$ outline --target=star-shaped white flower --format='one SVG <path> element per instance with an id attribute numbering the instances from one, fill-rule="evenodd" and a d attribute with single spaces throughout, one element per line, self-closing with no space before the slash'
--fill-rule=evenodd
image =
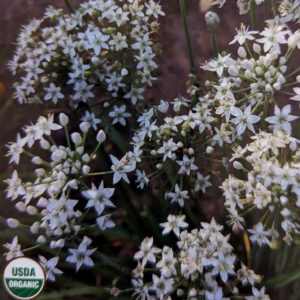
<path id="1" fill-rule="evenodd" d="M 291 134 L 291 130 L 292 130 L 290 122 L 295 120 L 299 117 L 298 116 L 290 115 L 291 111 L 291 105 L 287 105 L 282 108 L 282 110 L 277 106 L 275 106 L 275 112 L 274 110 L 275 115 L 270 117 L 267 117 L 265 120 L 269 123 L 274 125 L 274 130 L 281 130 L 285 131 L 289 134 Z"/>

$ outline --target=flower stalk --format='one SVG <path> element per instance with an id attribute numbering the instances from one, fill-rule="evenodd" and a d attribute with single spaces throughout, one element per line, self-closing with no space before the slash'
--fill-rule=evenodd
<path id="1" fill-rule="evenodd" d="M 186 42 L 190 64 L 190 69 L 191 69 L 190 73 L 194 74 L 195 72 L 195 65 L 194 60 L 191 43 L 188 25 L 186 10 L 186 1 L 184 0 L 179 0 L 181 14 L 183 21 L 184 30 Z"/>

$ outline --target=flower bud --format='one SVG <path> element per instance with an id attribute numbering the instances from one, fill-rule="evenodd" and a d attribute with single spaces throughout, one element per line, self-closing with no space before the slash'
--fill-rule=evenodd
<path id="1" fill-rule="evenodd" d="M 16 203 L 15 207 L 21 212 L 25 212 L 26 211 L 26 207 L 25 203 L 20 201 L 21 202 Z"/>
<path id="2" fill-rule="evenodd" d="M 39 230 L 40 224 L 39 222 L 35 222 L 31 225 L 30 230 L 32 234 L 37 234 Z"/>
<path id="3" fill-rule="evenodd" d="M 37 239 L 37 243 L 41 244 L 46 243 L 47 240 L 46 239 L 43 235 L 40 235 Z"/>
<path id="4" fill-rule="evenodd" d="M 80 126 L 80 130 L 84 133 L 88 132 L 88 130 L 89 130 L 91 126 L 90 123 L 86 122 L 82 122 L 81 124 L 80 122 L 79 128 Z"/>
<path id="5" fill-rule="evenodd" d="M 80 145 L 82 143 L 82 139 L 81 135 L 77 132 L 75 132 L 71 134 L 71 138 L 74 144 L 76 145 Z"/>
<path id="6" fill-rule="evenodd" d="M 247 56 L 246 49 L 245 51 L 244 47 L 239 47 L 238 50 L 238 55 L 242 58 L 246 58 Z"/>
<path id="7" fill-rule="evenodd" d="M 102 144 L 106 139 L 106 135 L 104 131 L 102 130 L 100 130 L 97 135 L 96 138 L 97 142 L 100 144 Z"/>
<path id="8" fill-rule="evenodd" d="M 215 12 L 209 11 L 205 14 L 205 20 L 208 30 L 212 32 L 216 31 L 220 23 L 220 21 L 219 17 Z"/>
<path id="9" fill-rule="evenodd" d="M 82 168 L 83 175 L 84 174 L 88 174 L 90 171 L 90 167 L 86 165 L 85 164 Z"/>
<path id="10" fill-rule="evenodd" d="M 46 140 L 41 140 L 40 143 L 41 148 L 45 150 L 48 150 L 50 147 L 50 143 Z"/>
<path id="11" fill-rule="evenodd" d="M 128 70 L 126 68 L 122 68 L 121 73 L 122 76 L 124 76 L 128 75 Z"/>
<path id="12" fill-rule="evenodd" d="M 214 150 L 214 148 L 210 146 L 209 145 L 206 149 L 206 153 L 209 154 L 211 154 Z"/>
<path id="13" fill-rule="evenodd" d="M 32 158 L 32 163 L 33 163 L 37 165 L 43 164 L 42 163 L 42 159 L 40 157 L 36 156 Z"/>
<path id="14" fill-rule="evenodd" d="M 28 206 L 27 206 L 26 210 L 29 215 L 33 215 L 37 214 L 38 210 L 36 209 L 37 208 L 31 205 L 30 205 Z"/>
<path id="15" fill-rule="evenodd" d="M 69 122 L 69 118 L 66 114 L 62 113 L 60 113 L 59 116 L 59 121 L 62 126 L 64 126 L 68 124 Z"/>
<path id="16" fill-rule="evenodd" d="M 238 170 L 239 170 L 243 169 L 243 165 L 239 162 L 238 161 L 234 161 L 233 163 L 233 167 Z"/>
<path id="17" fill-rule="evenodd" d="M 9 226 L 7 227 L 13 228 L 17 228 L 20 224 L 20 222 L 16 219 L 12 218 L 8 218 L 6 221 L 7 225 Z"/>
<path id="18" fill-rule="evenodd" d="M 166 113 L 168 111 L 169 107 L 169 103 L 167 101 L 161 100 L 159 105 L 158 106 L 158 110 L 163 113 Z"/>

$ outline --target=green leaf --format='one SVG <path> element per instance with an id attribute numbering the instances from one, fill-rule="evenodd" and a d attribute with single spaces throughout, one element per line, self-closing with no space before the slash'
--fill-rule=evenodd
<path id="1" fill-rule="evenodd" d="M 280 275 L 270 279 L 265 282 L 266 285 L 271 287 L 275 287 L 277 288 L 282 287 L 291 283 L 292 283 L 297 280 L 300 279 L 300 270 L 298 270 L 298 271 Z"/>
<path id="2" fill-rule="evenodd" d="M 87 295 L 100 296 L 104 297 L 109 295 L 109 294 L 108 290 L 102 287 L 94 287 L 88 286 L 84 287 L 80 287 L 61 291 L 57 292 L 53 292 L 39 296 L 39 300 L 55 300 L 64 299 L 64 297 L 73 297 Z"/>

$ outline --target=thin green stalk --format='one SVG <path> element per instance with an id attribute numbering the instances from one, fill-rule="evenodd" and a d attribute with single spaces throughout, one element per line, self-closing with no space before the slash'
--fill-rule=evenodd
<path id="1" fill-rule="evenodd" d="M 272 8 L 273 16 L 276 17 L 277 11 L 277 0 L 272 0 Z"/>
<path id="2" fill-rule="evenodd" d="M 268 19 L 269 15 L 269 8 L 270 10 L 269 4 L 269 0 L 265 0 L 264 3 L 264 19 Z"/>
<path id="3" fill-rule="evenodd" d="M 72 14 L 74 12 L 74 8 L 73 5 L 70 0 L 64 0 L 64 2 L 66 6 L 69 10 Z"/>
<path id="4" fill-rule="evenodd" d="M 251 0 L 250 6 L 251 20 L 252 27 L 255 31 L 257 28 L 257 6 L 254 0 Z"/>
<path id="5" fill-rule="evenodd" d="M 292 76 L 300 71 L 300 67 L 297 68 L 293 71 L 290 73 L 286 75 L 286 78 L 290 77 L 291 76 Z"/>
<path id="6" fill-rule="evenodd" d="M 71 149 L 71 144 L 70 140 L 69 133 L 67 125 L 64 125 L 65 134 L 67 142 L 68 147 Z"/>
<path id="7" fill-rule="evenodd" d="M 184 30 L 186 42 L 189 58 L 190 63 L 191 73 L 195 74 L 195 65 L 194 60 L 191 43 L 189 32 L 187 17 L 186 12 L 186 4 L 185 0 L 179 0 L 181 14 L 183 21 Z"/>
<path id="8" fill-rule="evenodd" d="M 90 176 L 100 176 L 105 175 L 112 174 L 115 172 L 111 171 L 107 171 L 103 172 L 99 172 L 93 173 L 89 173 L 81 177 Z"/>
<path id="9" fill-rule="evenodd" d="M 211 32 L 211 36 L 212 44 L 213 54 L 216 58 L 218 55 L 218 49 L 216 39 L 216 34 L 214 30 L 212 31 Z"/>

